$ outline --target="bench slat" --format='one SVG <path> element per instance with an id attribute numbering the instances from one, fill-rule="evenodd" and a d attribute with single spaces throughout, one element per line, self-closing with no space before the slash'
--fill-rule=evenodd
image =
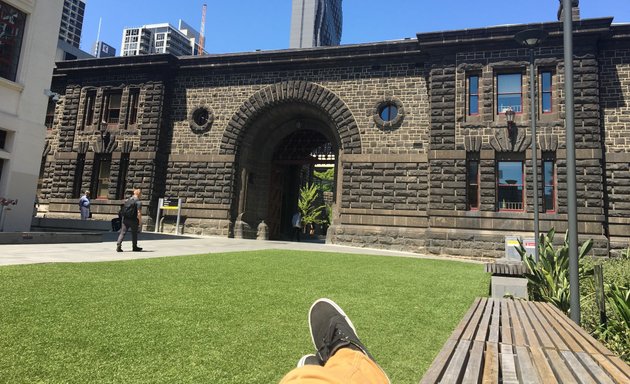
<path id="1" fill-rule="evenodd" d="M 581 362 L 572 352 L 568 351 L 562 351 L 561 354 L 564 358 L 567 363 L 574 373 L 578 380 L 582 384 L 596 384 L 596 382 L 591 376 L 588 371 L 584 368 Z"/>
<path id="2" fill-rule="evenodd" d="M 531 349 L 532 358 L 535 365 L 543 383 L 546 384 L 559 384 L 555 376 L 547 358 L 544 353 L 543 349 L 536 347 Z"/>
<path id="3" fill-rule="evenodd" d="M 475 333 L 475 341 L 483 341 L 487 340 L 487 336 L 489 331 L 489 325 L 492 313 L 496 301 L 492 300 L 488 300 L 479 324 Z"/>
<path id="4" fill-rule="evenodd" d="M 553 349 L 547 349 L 546 352 L 552 368 L 556 375 L 560 383 L 573 383 L 577 381 L 565 363 L 562 357 L 557 350 Z"/>
<path id="5" fill-rule="evenodd" d="M 482 371 L 483 352 L 485 347 L 485 342 L 474 341 L 469 358 L 464 375 L 462 383 L 469 384 L 475 384 L 479 382 L 480 375 Z"/>
<path id="6" fill-rule="evenodd" d="M 499 364 L 498 360 L 499 356 L 497 343 L 486 343 L 486 348 L 484 366 L 483 371 L 482 384 L 493 384 L 498 383 L 499 379 Z"/>
<path id="7" fill-rule="evenodd" d="M 518 375 L 520 383 L 531 384 L 538 384 L 542 382 L 539 380 L 537 372 L 533 364 L 528 351 L 527 347 L 515 347 L 516 351 L 516 355 L 518 363 Z"/>
<path id="8" fill-rule="evenodd" d="M 524 305 L 524 309 L 528 316 L 533 326 L 536 330 L 538 338 L 540 341 L 540 345 L 546 348 L 553 348 L 554 344 L 548 334 L 547 329 L 549 326 L 537 307 L 530 305 Z M 542 318 L 545 322 L 545 326 L 541 321 Z"/>
<path id="9" fill-rule="evenodd" d="M 492 315 L 492 320 L 488 337 L 488 341 L 490 342 L 499 343 L 500 327 L 500 300 L 494 300 L 494 303 Z"/>
<path id="10" fill-rule="evenodd" d="M 513 351 L 512 350 L 512 345 L 502 344 L 500 345 L 501 357 L 501 370 L 503 382 L 505 384 L 519 384 L 518 378 L 516 372 L 516 368 Z"/>
<path id="11" fill-rule="evenodd" d="M 627 375 L 607 356 L 599 354 L 590 354 L 593 358 L 608 374 L 616 383 L 622 384 L 626 384 L 630 382 L 630 377 Z M 621 363 L 626 364 L 621 361 Z"/>
<path id="12" fill-rule="evenodd" d="M 522 301 L 516 301 L 515 306 L 518 316 L 521 320 L 521 322 L 526 338 L 526 345 L 531 347 L 535 347 L 540 345 L 536 333 L 532 324 L 523 307 L 524 305 Z"/>
<path id="13" fill-rule="evenodd" d="M 584 352 L 580 352 L 576 354 L 586 369 L 590 372 L 592 376 L 596 378 L 599 383 L 604 384 L 614 384 L 614 382 L 601 368 L 593 359 L 590 355 Z"/>
<path id="14" fill-rule="evenodd" d="M 538 306 L 538 304 L 544 304 L 542 303 L 535 303 L 538 307 L 540 309 L 539 313 L 541 317 L 540 318 L 541 323 L 550 338 L 553 342 L 555 348 L 562 350 L 566 350 L 567 349 L 566 345 L 563 340 L 560 336 L 556 331 L 554 327 L 550 324 L 553 323 L 555 318 L 554 317 L 550 317 L 548 312 L 544 310 L 546 306 Z"/>
<path id="15" fill-rule="evenodd" d="M 447 364 L 459 341 L 459 337 L 467 325 L 473 315 L 481 305 L 488 300 L 484 298 L 477 298 L 473 303 L 467 312 L 436 357 L 420 382 L 422 384 L 437 383 L 445 369 Z"/>
<path id="16" fill-rule="evenodd" d="M 445 344 L 440 352 L 433 361 L 427 372 L 425 374 L 419 384 L 430 384 L 437 383 L 442 373 L 445 369 L 449 361 L 451 355 L 457 346 L 458 340 L 454 339 L 449 339 Z"/>
<path id="17" fill-rule="evenodd" d="M 508 344 L 512 344 L 512 329 L 509 316 L 508 305 L 506 301 L 502 301 L 500 304 L 501 316 L 501 342 Z"/>
<path id="18" fill-rule="evenodd" d="M 512 343 L 517 346 L 522 346 L 526 345 L 525 340 L 525 336 L 521 322 L 521 320 L 516 314 L 515 305 L 513 301 L 509 301 L 508 304 L 509 317 L 512 323 L 512 331 L 513 339 Z"/>
<path id="19" fill-rule="evenodd" d="M 467 357 L 469 352 L 471 341 L 469 340 L 461 340 L 458 345 L 456 349 L 440 382 L 447 383 L 459 383 L 463 375 L 464 370 Z"/>

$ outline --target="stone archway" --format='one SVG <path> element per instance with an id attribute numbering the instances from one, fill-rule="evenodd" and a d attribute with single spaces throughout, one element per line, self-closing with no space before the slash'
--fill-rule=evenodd
<path id="1" fill-rule="evenodd" d="M 240 145 L 246 132 L 248 126 L 258 117 L 275 106 L 289 102 L 301 103 L 313 106 L 324 113 L 335 128 L 340 139 L 341 151 L 345 153 L 361 154 L 361 143 L 359 131 L 355 118 L 345 103 L 337 95 L 320 85 L 306 81 L 288 81 L 271 85 L 257 92 L 242 104 L 229 121 L 224 133 L 220 149 L 220 154 L 237 154 Z"/>
<path id="2" fill-rule="evenodd" d="M 332 149 L 337 163 L 335 169 L 339 167 L 338 158 L 340 153 L 361 153 L 361 142 L 357 125 L 354 117 L 344 102 L 331 92 L 316 84 L 307 82 L 298 81 L 271 85 L 253 95 L 239 109 L 233 116 L 226 129 L 221 143 L 221 154 L 235 154 L 237 170 L 234 181 L 235 191 L 231 212 L 233 219 L 240 225 L 250 229 L 250 238 L 261 220 L 286 229 L 287 219 L 295 208 L 300 184 L 297 178 L 304 182 L 304 177 L 300 175 L 299 167 L 309 167 L 304 154 L 291 165 L 278 163 L 277 155 L 288 138 L 299 132 L 313 143 L 321 144 L 323 139 Z M 276 209 L 282 209 L 282 214 L 278 213 Z M 275 229 L 270 228 L 270 233 L 274 233 Z M 309 147 L 306 151 L 315 149 Z"/>

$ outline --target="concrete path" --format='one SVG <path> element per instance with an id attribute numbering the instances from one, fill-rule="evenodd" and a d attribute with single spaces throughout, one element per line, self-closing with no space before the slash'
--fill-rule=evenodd
<path id="1" fill-rule="evenodd" d="M 0 245 L 0 265 L 8 265 L 63 262 L 94 262 L 137 259 L 210 253 L 217 253 L 272 249 L 317 251 L 407 257 L 445 259 L 443 257 L 429 256 L 406 252 L 392 251 L 324 244 L 320 242 L 263 241 L 235 239 L 220 237 L 177 236 L 149 233 L 140 233 L 138 245 L 143 248 L 143 252 L 130 252 L 131 244 L 128 234 L 122 247 L 125 252 L 119 253 L 115 251 L 115 244 L 117 233 L 104 233 L 103 242 L 99 243 L 31 244 L 18 244 Z"/>

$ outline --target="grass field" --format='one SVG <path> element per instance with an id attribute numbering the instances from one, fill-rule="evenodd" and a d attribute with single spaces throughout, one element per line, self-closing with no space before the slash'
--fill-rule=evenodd
<path id="1" fill-rule="evenodd" d="M 303 355 L 312 351 L 306 316 L 311 303 L 319 297 L 328 297 L 340 304 L 352 319 L 361 338 L 394 383 L 417 383 L 475 297 L 487 295 L 489 278 L 480 265 L 452 261 L 290 251 L 259 251 L 100 263 L 29 265 L 0 267 L 0 383 L 276 383 Z"/>

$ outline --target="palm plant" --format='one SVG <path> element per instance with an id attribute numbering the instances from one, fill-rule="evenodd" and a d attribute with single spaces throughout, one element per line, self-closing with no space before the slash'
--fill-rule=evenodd
<path id="1" fill-rule="evenodd" d="M 314 184 L 307 184 L 300 189 L 300 196 L 298 202 L 298 209 L 302 218 L 302 222 L 306 225 L 318 224 L 324 222 L 322 219 L 322 213 L 326 206 L 322 205 L 316 206 L 316 202 L 319 192 L 319 188 Z"/>

